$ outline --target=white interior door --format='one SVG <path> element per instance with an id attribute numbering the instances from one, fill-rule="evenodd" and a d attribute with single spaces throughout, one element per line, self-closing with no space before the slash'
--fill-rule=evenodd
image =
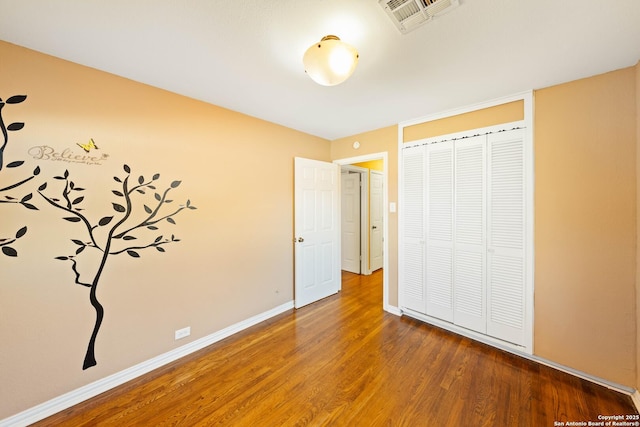
<path id="1" fill-rule="evenodd" d="M 370 236 L 370 270 L 375 271 L 383 267 L 383 187 L 384 177 L 382 172 L 372 170 L 370 174 L 370 219 L 371 225 Z"/>
<path id="2" fill-rule="evenodd" d="M 524 131 L 520 129 L 488 135 L 488 259 L 487 334 L 520 345 L 526 345 L 526 255 L 525 229 L 526 225 L 526 196 Z"/>
<path id="3" fill-rule="evenodd" d="M 426 288 L 427 314 L 451 322 L 453 321 L 453 160 L 453 142 L 449 141 L 427 146 L 427 198 L 426 202 L 427 214 L 426 271 Z"/>
<path id="4" fill-rule="evenodd" d="M 342 259 L 341 264 L 343 270 L 358 274 L 360 274 L 361 241 L 360 230 L 360 173 L 347 173 L 341 173 L 341 255 Z"/>
<path id="5" fill-rule="evenodd" d="M 399 253 L 399 283 L 402 291 L 398 293 L 401 306 L 422 313 L 426 313 L 425 274 L 425 219 L 426 215 L 425 204 L 425 189 L 426 183 L 425 166 L 426 146 L 421 146 L 402 149 L 402 183 L 403 195 L 399 212 L 401 224 L 400 230 L 401 234 Z"/>
<path id="6" fill-rule="evenodd" d="M 454 324 L 482 333 L 486 333 L 486 231 L 485 148 L 486 135 L 465 138 L 455 142 L 455 156 L 454 191 L 455 195 L 454 210 Z"/>
<path id="7" fill-rule="evenodd" d="M 294 202 L 295 208 L 294 218 L 295 242 L 295 307 L 298 308 L 339 292 L 341 285 L 340 262 L 340 243 L 339 166 L 335 164 L 302 158 L 295 158 Z"/>

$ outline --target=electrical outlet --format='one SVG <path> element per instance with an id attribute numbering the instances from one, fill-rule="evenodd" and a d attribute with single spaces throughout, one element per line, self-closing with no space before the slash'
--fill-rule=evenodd
<path id="1" fill-rule="evenodd" d="M 190 327 L 186 327 L 175 331 L 175 340 L 178 340 L 186 337 L 190 335 Z"/>

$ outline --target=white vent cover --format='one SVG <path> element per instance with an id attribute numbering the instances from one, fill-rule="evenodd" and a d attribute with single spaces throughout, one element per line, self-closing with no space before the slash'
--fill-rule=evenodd
<path id="1" fill-rule="evenodd" d="M 406 34 L 437 16 L 443 14 L 459 5 L 459 0 L 379 0 L 379 4 L 383 8 L 394 24 L 402 34 Z"/>

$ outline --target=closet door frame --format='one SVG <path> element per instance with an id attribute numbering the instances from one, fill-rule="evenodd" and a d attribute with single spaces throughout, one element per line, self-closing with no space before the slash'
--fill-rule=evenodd
<path id="1" fill-rule="evenodd" d="M 404 286 L 402 278 L 406 274 L 400 270 L 398 290 L 399 294 L 400 310 L 403 315 L 408 315 L 451 331 L 508 351 L 525 355 L 532 355 L 534 351 L 533 335 L 534 319 L 534 241 L 533 237 L 534 215 L 534 155 L 533 112 L 533 92 L 529 91 L 507 97 L 401 123 L 398 129 L 399 171 L 399 207 L 405 204 L 403 186 L 402 151 L 406 146 L 425 145 L 442 140 L 471 137 L 475 135 L 493 133 L 516 128 L 523 128 L 524 143 L 525 191 L 525 247 L 524 252 L 525 266 L 524 345 L 518 345 L 488 336 L 427 315 L 403 306 L 403 300 Z M 427 122 L 483 109 L 520 100 L 524 101 L 524 120 L 494 125 L 452 134 L 412 141 L 405 143 L 404 138 L 405 128 L 422 124 Z M 401 215 L 399 215 L 399 248 L 403 245 L 404 226 Z M 399 266 L 403 265 L 403 255 L 401 250 L 399 256 Z"/>

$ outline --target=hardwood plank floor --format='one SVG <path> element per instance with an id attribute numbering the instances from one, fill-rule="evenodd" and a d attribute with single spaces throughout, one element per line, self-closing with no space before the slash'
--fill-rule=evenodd
<path id="1" fill-rule="evenodd" d="M 244 426 L 498 426 L 553 426 L 563 422 L 597 422 L 599 415 L 637 415 L 630 397 L 555 370 L 409 318 L 391 315 L 382 311 L 382 272 L 378 271 L 369 277 L 343 273 L 343 292 L 296 311 L 288 312 L 35 424 L 39 426 L 184 426 L 217 425 Z"/>

